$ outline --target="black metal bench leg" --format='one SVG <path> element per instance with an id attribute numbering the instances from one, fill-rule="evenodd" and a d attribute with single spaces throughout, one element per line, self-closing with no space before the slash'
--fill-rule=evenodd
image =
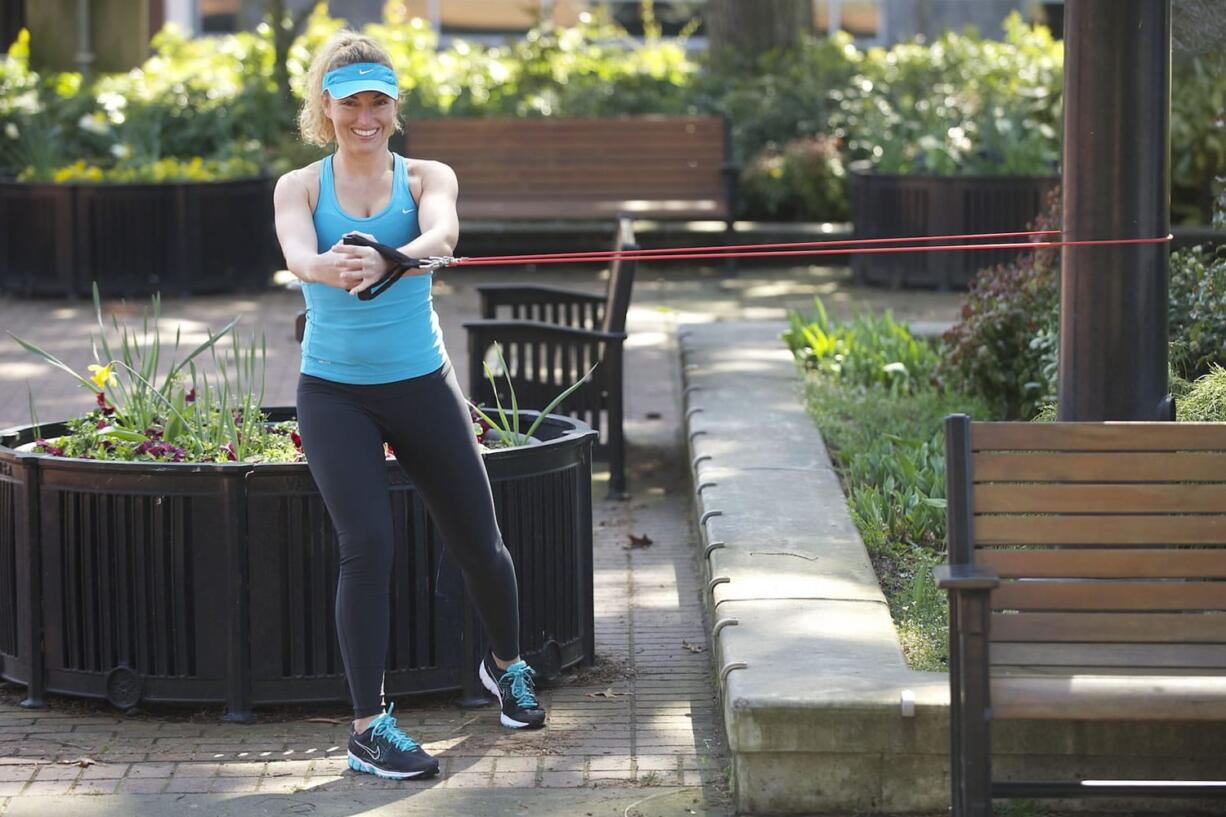
<path id="1" fill-rule="evenodd" d="M 963 797 L 965 781 L 962 766 L 963 755 L 961 738 L 962 704 L 962 686 L 959 636 L 960 630 L 958 618 L 959 605 L 951 600 L 949 607 L 949 647 L 950 707 L 950 768 L 951 808 L 953 817 L 963 817 L 965 813 L 965 802 Z"/>
<path id="2" fill-rule="evenodd" d="M 624 374 L 622 350 L 619 344 L 610 344 L 606 351 L 606 364 L 608 368 L 608 385 L 609 389 L 608 408 L 608 450 L 610 479 L 608 495 L 610 499 L 624 499 L 628 496 L 625 473 L 625 457 L 623 383 Z"/>
<path id="3" fill-rule="evenodd" d="M 958 662 L 961 673 L 960 693 L 962 710 L 958 721 L 958 733 L 954 740 L 958 742 L 959 755 L 951 760 L 958 765 L 959 791 L 955 793 L 955 806 L 960 805 L 962 813 L 954 812 L 955 817 L 992 817 L 991 802 L 991 762 L 989 678 L 987 637 L 989 608 L 987 591 L 967 591 L 958 595 L 959 653 Z"/>

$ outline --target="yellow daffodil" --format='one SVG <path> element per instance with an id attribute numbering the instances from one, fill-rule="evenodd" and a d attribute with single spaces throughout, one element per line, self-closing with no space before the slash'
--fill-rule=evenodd
<path id="1" fill-rule="evenodd" d="M 94 364 L 90 364 L 87 368 L 92 374 L 90 379 L 99 391 L 103 390 L 107 386 L 113 386 L 117 385 L 117 379 L 113 372 L 113 364 L 108 364 L 104 366 Z"/>

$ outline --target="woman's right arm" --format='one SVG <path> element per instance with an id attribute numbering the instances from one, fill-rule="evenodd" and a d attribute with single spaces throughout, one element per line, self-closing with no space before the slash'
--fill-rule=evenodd
<path id="1" fill-rule="evenodd" d="M 275 225 L 277 234 L 288 269 L 299 279 L 308 283 L 319 283 L 338 288 L 346 288 L 338 276 L 348 263 L 345 258 L 330 250 L 322 254 L 317 252 L 317 238 L 306 186 L 302 181 L 303 171 L 295 170 L 287 173 L 278 180 L 274 192 Z"/>

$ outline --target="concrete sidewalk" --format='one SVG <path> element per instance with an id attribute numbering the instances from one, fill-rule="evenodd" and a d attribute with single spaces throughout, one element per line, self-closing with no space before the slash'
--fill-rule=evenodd
<path id="1" fill-rule="evenodd" d="M 853 307 L 892 308 L 900 320 L 948 322 L 956 315 L 957 295 L 856 290 L 848 285 L 845 271 L 806 267 L 748 270 L 731 279 L 712 269 L 662 267 L 641 269 L 629 318 L 627 410 L 631 499 L 621 503 L 604 501 L 604 469 L 595 474 L 596 668 L 567 675 L 541 695 L 551 712 L 549 729 L 530 735 L 509 733 L 498 726 L 496 709 L 460 710 L 446 700 L 397 702 L 397 715 L 407 730 L 443 759 L 443 774 L 434 781 L 394 784 L 347 772 L 344 757 L 346 706 L 257 711 L 258 723 L 246 727 L 219 723 L 220 712 L 161 707 L 126 716 L 103 704 L 52 698 L 50 710 L 28 711 L 16 706 L 25 689 L 12 684 L 0 687 L 0 815 L 162 815 L 190 810 L 200 814 L 404 814 L 673 815 L 730 815 L 725 779 L 727 762 L 704 622 L 689 478 L 682 433 L 677 327 L 689 321 L 783 319 L 788 307 L 810 309 L 814 295 L 821 295 L 833 313 L 847 315 Z M 292 404 L 298 357 L 290 329 L 301 298 L 296 292 L 270 292 L 259 296 L 180 298 L 163 304 L 165 337 L 181 324 L 186 347 L 237 314 L 245 327 L 266 332 L 270 347 L 266 404 Z M 0 428 L 28 422 L 27 383 L 42 420 L 61 419 L 90 407 L 91 396 L 6 338 L 0 345 Z M 94 326 L 92 303 L 0 299 L 0 326 L 55 353 L 80 372 L 91 361 L 88 337 Z M 462 322 L 476 316 L 475 284 L 495 278 L 602 289 L 601 273 L 589 270 L 513 270 L 497 274 L 456 270 L 442 274 L 435 286 L 437 307 L 454 364 L 465 372 Z M 107 304 L 107 310 L 139 316 L 139 305 Z M 631 535 L 652 540 L 648 547 L 629 548 Z"/>

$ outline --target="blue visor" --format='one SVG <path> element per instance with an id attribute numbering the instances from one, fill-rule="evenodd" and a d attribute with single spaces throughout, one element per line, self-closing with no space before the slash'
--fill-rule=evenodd
<path id="1" fill-rule="evenodd" d="M 341 99 L 363 91 L 377 91 L 394 99 L 398 99 L 398 87 L 395 72 L 385 65 L 374 63 L 354 63 L 326 72 L 322 87 L 335 99 Z"/>

